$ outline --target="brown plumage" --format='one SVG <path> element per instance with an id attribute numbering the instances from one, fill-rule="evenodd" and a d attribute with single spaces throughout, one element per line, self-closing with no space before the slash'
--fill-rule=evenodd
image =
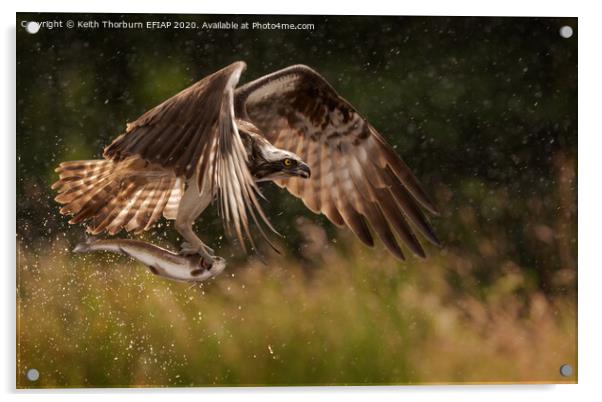
<path id="1" fill-rule="evenodd" d="M 199 81 L 150 110 L 128 125 L 124 133 L 104 149 L 104 160 L 65 162 L 57 169 L 61 179 L 52 186 L 60 192 L 55 200 L 64 205 L 60 213 L 73 215 L 70 223 L 87 222 L 89 232 L 114 234 L 122 229 L 138 232 L 149 229 L 161 216 L 176 220 L 176 228 L 189 244 L 191 250 L 211 259 L 211 253 L 192 230 L 192 223 L 213 199 L 218 198 L 220 214 L 227 228 L 245 245 L 243 237 L 252 240 L 248 220 L 253 219 L 266 238 L 260 223 L 272 228 L 258 201 L 259 192 L 255 181 L 272 180 L 303 201 L 312 211 L 323 214 L 336 225 L 349 227 L 362 242 L 370 246 L 374 244 L 372 230 L 396 257 L 404 259 L 400 242 L 421 257 L 426 253 L 414 233 L 419 233 L 432 243 L 439 243 L 422 209 L 437 215 L 437 210 L 409 169 L 378 132 L 314 70 L 302 65 L 292 66 L 268 75 L 235 89 L 245 64 L 237 62 Z"/>
<path id="2" fill-rule="evenodd" d="M 108 160 L 96 160 L 63 162 L 56 170 L 59 174 L 59 180 L 53 184 L 52 188 L 57 190 L 59 194 L 54 200 L 64 205 L 59 212 L 75 216 L 68 222 L 72 224 L 88 221 L 88 233 L 97 234 L 106 231 L 112 235 L 123 229 L 136 233 L 146 230 L 153 226 L 162 215 L 170 219 L 174 219 L 177 206 L 184 191 L 184 181 L 177 178 L 172 171 L 134 157 L 118 163 Z"/>
<path id="3" fill-rule="evenodd" d="M 275 146 L 297 153 L 312 168 L 312 177 L 306 180 L 295 177 L 276 180 L 277 184 L 288 189 L 290 193 L 302 199 L 307 207 L 317 213 L 323 213 L 332 222 L 339 226 L 348 226 L 366 245 L 373 246 L 373 239 L 368 226 L 372 227 L 388 249 L 400 259 L 405 258 L 392 231 L 417 255 L 424 256 L 424 251 L 408 222 L 432 244 L 440 244 L 420 207 L 438 215 L 437 209 L 410 170 L 384 139 L 346 100 L 339 96 L 326 80 L 308 66 L 299 65 L 289 67 L 256 80 L 237 89 L 236 96 L 237 116 L 249 120 L 258 127 Z"/>

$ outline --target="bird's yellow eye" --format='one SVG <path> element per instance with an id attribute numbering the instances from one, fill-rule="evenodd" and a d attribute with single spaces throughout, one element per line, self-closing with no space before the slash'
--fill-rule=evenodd
<path id="1" fill-rule="evenodd" d="M 289 167 L 291 167 L 293 164 L 293 160 L 288 158 L 284 159 L 283 162 L 284 166 Z"/>

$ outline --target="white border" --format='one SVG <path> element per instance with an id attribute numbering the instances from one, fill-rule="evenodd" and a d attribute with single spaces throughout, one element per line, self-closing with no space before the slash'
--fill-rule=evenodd
<path id="1" fill-rule="evenodd" d="M 594 1 L 541 1 L 507 0 L 496 2 L 460 0 L 446 1 L 421 0 L 396 4 L 390 0 L 371 0 L 356 4 L 348 0 L 343 2 L 329 2 L 322 0 L 282 1 L 237 0 L 221 1 L 186 1 L 182 0 L 131 2 L 121 0 L 63 1 L 24 0 L 16 4 L 1 3 L 2 34 L 1 80 L 1 119 L 4 129 L 0 136 L 2 143 L 0 147 L 3 177 L 9 187 L 0 198 L 3 226 L 1 246 L 6 263 L 2 267 L 2 311 L 6 320 L 0 332 L 3 361 L 0 365 L 0 389 L 6 400 L 42 398 L 46 401 L 61 401 L 80 400 L 84 396 L 92 400 L 104 400 L 153 401 L 173 397 L 181 401 L 205 399 L 230 401 L 243 398 L 247 401 L 298 401 L 319 397 L 331 399 L 343 397 L 351 401 L 362 401 L 372 396 L 384 401 L 398 399 L 461 401 L 506 401 L 510 400 L 559 401 L 591 399 L 590 395 L 600 395 L 598 384 L 600 375 L 602 334 L 600 322 L 602 271 L 599 254 L 596 248 L 599 236 L 601 202 L 600 195 L 602 168 L 600 161 L 602 125 L 599 120 L 602 66 L 600 52 L 602 16 Z M 533 16 L 579 16 L 578 36 L 579 40 L 579 273 L 579 385 L 533 386 L 469 386 L 273 388 L 163 389 L 37 391 L 15 391 L 15 298 L 14 249 L 15 207 L 15 11 L 93 12 L 279 14 L 430 15 Z"/>
<path id="2" fill-rule="evenodd" d="M 554 0 L 542 1 L 507 0 L 493 4 L 486 4 L 491 2 L 468 0 L 447 1 L 443 0 L 425 0 L 395 4 L 393 1 L 381 0 L 374 0 L 362 2 L 309 0 L 297 1 L 257 0 L 252 2 L 243 0 L 231 0 L 226 2 L 212 1 L 198 1 L 192 2 L 184 0 L 165 1 L 149 0 L 143 3 L 114 0 L 93 0 L 89 1 L 65 0 L 49 2 L 42 0 L 21 0 L 14 11 L 96 12 L 149 13 L 178 13 L 255 14 L 313 14 L 366 15 L 418 15 L 499 16 L 559 16 L 570 17 L 577 16 L 578 10 L 584 10 L 577 0 L 572 2 Z"/>

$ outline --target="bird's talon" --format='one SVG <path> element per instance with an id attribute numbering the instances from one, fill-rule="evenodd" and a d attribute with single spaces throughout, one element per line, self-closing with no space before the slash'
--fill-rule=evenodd
<path id="1" fill-rule="evenodd" d="M 181 248 L 181 249 L 178 253 L 178 254 L 183 255 L 192 255 L 199 254 L 199 250 L 191 248 Z"/>
<path id="2" fill-rule="evenodd" d="M 207 254 L 213 254 L 215 253 L 213 249 L 203 244 L 201 244 L 197 246 L 195 246 L 188 242 L 182 242 L 181 247 L 180 254 L 199 254 L 201 250 Z"/>
<path id="3" fill-rule="evenodd" d="M 201 258 L 201 265 L 205 270 L 209 270 L 211 269 L 213 265 L 213 261 L 208 261 L 207 259 L 203 258 Z"/>
<path id="4" fill-rule="evenodd" d="M 212 268 L 214 261 L 214 256 L 211 249 L 209 247 L 205 247 L 201 245 L 195 247 L 191 244 L 187 242 L 183 242 L 181 245 L 181 249 L 179 252 L 180 255 L 198 255 L 201 257 L 200 264 L 204 269 L 208 270 Z"/>

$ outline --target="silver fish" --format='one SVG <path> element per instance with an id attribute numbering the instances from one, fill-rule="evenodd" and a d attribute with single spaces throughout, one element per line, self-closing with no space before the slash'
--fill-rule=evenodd
<path id="1" fill-rule="evenodd" d="M 105 239 L 88 238 L 86 242 L 78 244 L 72 251 L 78 253 L 85 253 L 97 251 L 107 251 L 126 255 L 147 266 L 153 274 L 173 280 L 187 282 L 197 282 L 204 281 L 220 274 L 225 268 L 225 259 L 216 256 L 212 265 L 208 267 L 201 255 L 181 255 L 144 241 L 125 239 Z"/>

